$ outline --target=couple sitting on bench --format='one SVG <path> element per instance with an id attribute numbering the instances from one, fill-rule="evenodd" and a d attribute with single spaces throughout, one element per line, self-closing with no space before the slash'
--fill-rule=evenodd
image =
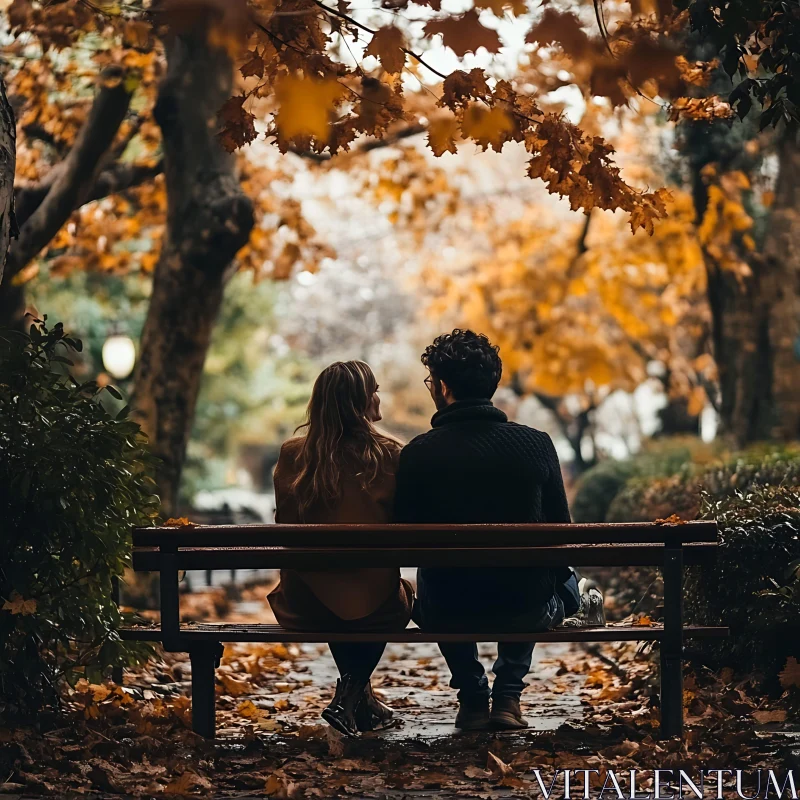
<path id="1" fill-rule="evenodd" d="M 277 523 L 507 523 L 570 522 L 570 516 L 557 454 L 548 434 L 513 422 L 490 402 L 501 378 L 502 364 L 497 350 L 484 335 L 456 330 L 436 338 L 421 357 L 430 374 L 424 379 L 437 409 L 431 420 L 432 429 L 404 445 L 374 428 L 381 418 L 378 385 L 370 367 L 359 361 L 332 364 L 321 373 L 313 387 L 304 434 L 284 443 L 274 474 Z M 416 603 L 412 586 L 395 568 L 322 571 L 281 570 L 281 580 L 268 598 L 279 623 L 288 630 L 401 631 L 412 618 L 421 628 L 434 631 L 542 631 L 564 624 L 604 624 L 601 593 L 569 568 L 419 569 Z M 465 730 L 526 727 L 519 700 L 532 659 L 533 643 L 499 643 L 491 692 L 475 643 L 441 643 L 439 647 L 452 674 L 451 687 L 457 689 L 460 706 L 455 725 Z M 330 649 L 341 675 L 333 700 L 322 717 L 347 736 L 389 725 L 393 712 L 373 695 L 369 680 L 385 649 L 385 643 L 330 643 Z"/>

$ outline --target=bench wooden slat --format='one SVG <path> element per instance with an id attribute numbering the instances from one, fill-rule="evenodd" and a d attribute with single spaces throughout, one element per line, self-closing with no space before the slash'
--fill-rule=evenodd
<path id="1" fill-rule="evenodd" d="M 299 569 L 386 567 L 468 567 L 599 566 L 653 566 L 663 564 L 665 549 L 664 544 L 600 544 L 590 545 L 569 544 L 554 546 L 505 547 L 407 547 L 401 548 L 375 547 L 367 548 L 235 547 L 213 548 L 185 547 L 178 550 L 176 563 L 179 570 L 206 569 L 288 568 Z M 157 549 L 135 549 L 133 555 L 133 568 L 138 571 L 159 570 L 164 555 Z M 684 560 L 686 564 L 703 563 L 715 554 L 718 546 L 715 542 L 684 545 Z"/>
<path id="2" fill-rule="evenodd" d="M 399 632 L 368 632 L 360 633 L 287 631 L 278 625 L 265 624 L 204 623 L 189 625 L 182 625 L 180 635 L 189 645 L 192 641 L 239 642 L 292 642 L 321 643 L 346 641 L 365 642 L 387 641 L 398 643 L 447 642 L 463 641 L 476 642 L 588 642 L 619 641 L 659 641 L 663 638 L 664 630 L 662 625 L 645 626 L 632 626 L 612 625 L 603 627 L 565 628 L 533 633 L 430 632 L 412 628 Z M 128 627 L 121 631 L 122 638 L 128 640 L 161 641 L 161 627 Z M 690 625 L 683 628 L 686 638 L 723 638 L 728 635 L 728 628 Z"/>
<path id="3" fill-rule="evenodd" d="M 203 525 L 188 527 L 134 528 L 133 541 L 135 547 L 166 546 L 219 547 L 223 546 L 252 547 L 292 546 L 315 547 L 335 546 L 351 548 L 384 546 L 397 548 L 432 546 L 444 547 L 461 546 L 491 546 L 495 548 L 538 545 L 624 543 L 664 543 L 666 539 L 688 542 L 716 542 L 718 534 L 716 521 L 693 521 L 678 525 L 643 523 L 546 524 L 392 525 L 287 525 L 283 524 Z"/>

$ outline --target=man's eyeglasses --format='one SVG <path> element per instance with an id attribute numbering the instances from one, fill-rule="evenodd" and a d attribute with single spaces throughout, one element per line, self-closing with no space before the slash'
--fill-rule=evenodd
<path id="1" fill-rule="evenodd" d="M 432 376 L 428 375 L 424 380 L 424 383 L 429 390 L 432 388 Z"/>

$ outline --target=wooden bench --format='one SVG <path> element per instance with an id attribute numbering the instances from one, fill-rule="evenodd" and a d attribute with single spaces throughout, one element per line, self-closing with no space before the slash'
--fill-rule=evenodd
<path id="1" fill-rule="evenodd" d="M 224 642 L 287 642 L 382 641 L 411 643 L 448 641 L 509 642 L 657 641 L 660 645 L 662 736 L 682 735 L 683 723 L 682 665 L 685 637 L 725 637 L 728 628 L 683 625 L 682 587 L 684 566 L 712 560 L 717 551 L 717 524 L 711 520 L 679 524 L 633 523 L 607 524 L 399 525 L 250 525 L 138 528 L 133 530 L 133 569 L 160 572 L 161 622 L 159 626 L 126 628 L 120 633 L 124 639 L 160 641 L 167 652 L 189 652 L 192 669 L 192 718 L 194 731 L 206 737 L 215 736 L 215 674 Z M 377 567 L 506 567 L 661 566 L 664 582 L 664 624 L 638 627 L 614 625 L 601 628 L 570 628 L 528 633 L 471 632 L 437 633 L 411 629 L 394 633 L 370 633 L 290 632 L 276 625 L 206 624 L 180 624 L 179 572 L 183 570 L 265 568 L 311 569 Z"/>

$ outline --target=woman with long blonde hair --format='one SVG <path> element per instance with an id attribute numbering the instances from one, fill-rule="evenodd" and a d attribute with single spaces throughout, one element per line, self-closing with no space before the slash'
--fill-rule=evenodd
<path id="1" fill-rule="evenodd" d="M 374 427 L 381 418 L 378 385 L 370 367 L 362 361 L 335 362 L 321 372 L 314 385 L 302 434 L 283 444 L 274 475 L 277 523 L 385 523 L 390 521 L 395 491 L 395 475 L 402 444 Z M 413 589 L 396 568 L 311 571 L 281 570 L 281 581 L 268 598 L 279 624 L 290 630 L 387 631 L 404 629 L 410 618 L 413 602 Z M 329 644 L 341 676 L 332 702 L 323 712 L 324 720 L 347 735 L 389 725 L 393 711 L 375 698 L 369 680 L 385 649 L 385 643 L 344 643 Z"/>

